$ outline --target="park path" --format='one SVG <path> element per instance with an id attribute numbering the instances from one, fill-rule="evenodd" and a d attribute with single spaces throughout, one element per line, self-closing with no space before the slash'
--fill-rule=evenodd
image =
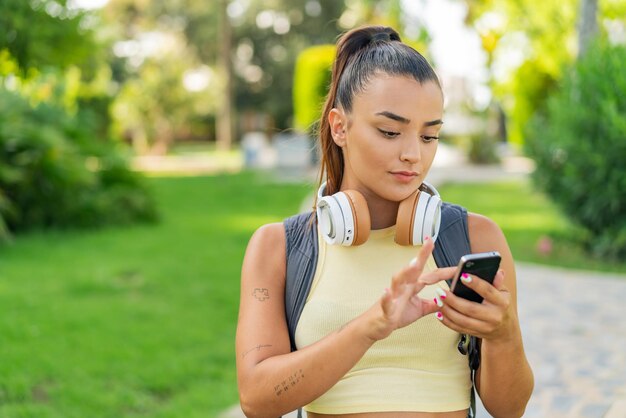
<path id="1" fill-rule="evenodd" d="M 535 387 L 524 417 L 529 418 L 626 418 L 626 304 L 626 275 L 570 270 L 517 262 L 518 306 L 526 353 L 535 376 Z M 428 178 L 436 187 L 448 181 L 465 182 L 495 181 L 526 177 L 532 168 L 531 164 L 522 158 L 506 158 L 502 165 L 482 167 L 469 165 L 455 150 L 441 146 Z M 223 413 L 219 418 L 244 418 L 237 404 Z M 477 417 L 490 416 L 479 403 Z M 311 208 L 310 198 L 301 204 L 303 208 Z M 297 416 L 293 413 L 285 416 L 291 418 Z"/>

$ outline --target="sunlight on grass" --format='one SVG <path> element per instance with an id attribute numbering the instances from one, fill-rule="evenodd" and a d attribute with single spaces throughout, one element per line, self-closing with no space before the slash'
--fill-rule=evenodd
<path id="1" fill-rule="evenodd" d="M 552 229 L 565 229 L 566 227 L 565 223 L 559 221 L 559 219 L 555 215 L 543 213 L 521 213 L 515 214 L 496 212 L 490 213 L 490 217 L 500 225 L 504 229 L 532 230 L 545 231 Z"/>
<path id="2" fill-rule="evenodd" d="M 232 231 L 243 232 L 248 232 L 256 229 L 262 225 L 270 223 L 282 222 L 283 218 L 272 216 L 236 216 L 224 218 L 221 223 L 221 227 Z"/>

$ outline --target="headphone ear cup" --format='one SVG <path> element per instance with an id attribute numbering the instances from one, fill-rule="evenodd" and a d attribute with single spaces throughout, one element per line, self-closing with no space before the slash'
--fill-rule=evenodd
<path id="1" fill-rule="evenodd" d="M 419 190 L 400 203 L 396 223 L 396 232 L 395 241 L 400 245 L 422 245 L 426 236 L 430 237 L 435 241 L 439 232 L 441 217 L 441 210 L 442 200 L 437 196 L 433 196 L 424 191 Z"/>
<path id="2" fill-rule="evenodd" d="M 400 245 L 407 246 L 414 245 L 412 241 L 415 217 L 415 208 L 420 192 L 421 191 L 417 190 L 407 198 L 400 202 L 397 215 L 396 224 L 395 242 Z"/>
<path id="3" fill-rule="evenodd" d="M 348 190 L 328 196 L 318 197 L 317 208 L 317 215 L 320 231 L 324 239 L 328 244 L 348 246 L 360 245 L 367 241 L 370 233 L 371 223 L 369 211 L 366 200 L 359 192 L 352 190 Z"/>
<path id="4" fill-rule="evenodd" d="M 323 238 L 330 245 L 343 243 L 345 227 L 341 209 L 336 199 L 332 196 L 323 196 L 318 199 L 316 206 L 318 224 Z"/>
<path id="5" fill-rule="evenodd" d="M 354 190 L 345 190 L 344 193 L 348 198 L 352 212 L 352 216 L 354 228 L 354 238 L 351 243 L 347 243 L 343 245 L 350 245 L 357 246 L 366 242 L 369 238 L 371 227 L 371 222 L 369 210 L 367 203 L 362 194 Z M 349 234 L 351 231 L 345 231 Z"/>

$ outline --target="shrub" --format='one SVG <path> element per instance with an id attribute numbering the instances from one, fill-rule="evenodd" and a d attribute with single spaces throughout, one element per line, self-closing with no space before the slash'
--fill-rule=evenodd
<path id="1" fill-rule="evenodd" d="M 114 223 L 128 223 L 135 220 L 150 220 L 155 218 L 154 206 L 138 175 L 129 170 L 126 162 L 110 142 L 97 138 L 92 127 L 88 125 L 83 117 L 70 115 L 59 106 L 49 103 L 43 103 L 33 106 L 21 95 L 0 88 L 0 239 L 6 240 L 10 233 L 33 228 L 97 226 Z"/>
<path id="2" fill-rule="evenodd" d="M 589 249 L 596 254 L 612 258 L 620 258 L 626 256 L 626 165 L 624 161 L 626 154 L 626 76 L 623 65 L 626 60 L 626 46 L 611 46 L 598 43 L 567 72 L 560 87 L 548 100 L 545 113 L 536 115 L 527 130 L 527 150 L 530 156 L 536 160 L 535 183 L 549 195 L 572 220 L 590 233 L 584 240 Z"/>
<path id="3" fill-rule="evenodd" d="M 293 95 L 294 105 L 294 117 L 295 127 L 299 130 L 311 133 L 314 129 L 321 115 L 323 104 L 330 84 L 332 65 L 335 54 L 335 45 L 318 45 L 304 50 L 300 53 L 296 61 L 294 79 Z"/>

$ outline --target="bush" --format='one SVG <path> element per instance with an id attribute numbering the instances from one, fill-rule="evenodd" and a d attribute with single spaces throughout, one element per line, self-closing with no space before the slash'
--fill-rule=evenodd
<path id="1" fill-rule="evenodd" d="M 106 224 L 128 223 L 137 220 L 153 220 L 156 216 L 152 200 L 140 181 L 140 177 L 128 169 L 127 163 L 109 142 L 97 138 L 91 126 L 87 125 L 85 117 L 70 115 L 59 106 L 45 102 L 31 107 L 27 99 L 14 92 L 0 89 L 0 239 L 6 240 L 10 233 L 33 228 L 98 226 Z"/>
<path id="2" fill-rule="evenodd" d="M 332 65 L 335 54 L 335 45 L 320 45 L 305 49 L 300 54 L 296 60 L 293 91 L 295 127 L 299 130 L 310 133 L 314 131 L 315 125 L 319 120 L 324 102 L 329 86 L 331 78 Z"/>
<path id="3" fill-rule="evenodd" d="M 584 240 L 589 249 L 596 254 L 611 258 L 621 258 L 626 256 L 626 165 L 624 161 L 626 154 L 626 76 L 622 63 L 626 62 L 626 46 L 611 46 L 598 43 L 566 73 L 561 86 L 548 101 L 545 114 L 537 115 L 529 125 L 527 136 L 527 152 L 537 161 L 534 182 L 549 195 L 572 220 L 590 233 Z"/>

